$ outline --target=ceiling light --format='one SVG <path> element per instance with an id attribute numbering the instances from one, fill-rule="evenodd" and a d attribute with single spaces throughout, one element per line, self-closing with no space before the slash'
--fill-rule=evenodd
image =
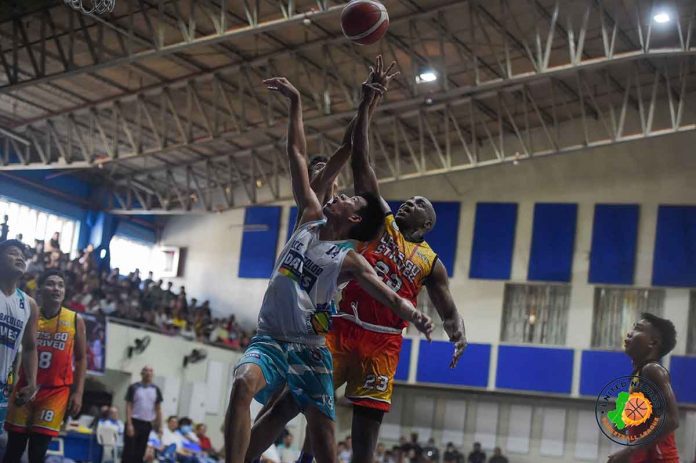
<path id="1" fill-rule="evenodd" d="M 661 24 L 667 23 L 671 21 L 671 17 L 668 13 L 663 11 L 656 14 L 655 14 L 653 18 L 656 23 Z"/>
<path id="2" fill-rule="evenodd" d="M 263 181 L 261 179 L 257 179 L 256 182 L 256 186 L 257 188 L 261 188 L 263 185 Z"/>
<path id="3" fill-rule="evenodd" d="M 416 79 L 418 83 L 423 83 L 432 82 L 436 81 L 438 77 L 436 72 L 432 70 L 424 70 L 418 75 L 417 79 Z"/>

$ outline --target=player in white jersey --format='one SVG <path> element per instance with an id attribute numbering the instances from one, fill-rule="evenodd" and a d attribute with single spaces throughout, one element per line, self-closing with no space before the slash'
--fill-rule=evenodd
<path id="1" fill-rule="evenodd" d="M 368 293 L 429 336 L 433 328 L 432 320 L 386 286 L 363 257 L 354 251 L 347 240 L 369 241 L 378 232 L 383 220 L 380 200 L 371 194 L 349 197 L 345 195 L 336 196 L 323 207 L 318 200 L 322 193 L 311 190 L 306 161 L 306 149 L 299 92 L 284 77 L 265 80 L 266 87 L 287 96 L 290 104 L 290 117 L 287 149 L 294 196 L 302 215 L 298 221 L 298 228 L 282 251 L 265 294 L 258 321 L 258 333 L 235 368 L 233 384 L 225 422 L 226 463 L 243 463 L 248 446 L 251 426 L 250 405 L 253 397 L 263 403 L 279 389 L 286 386 L 307 419 L 319 463 L 336 462 L 334 427 L 334 409 L 331 354 L 324 345 L 324 337 L 330 326 L 331 315 L 335 312 L 334 299 L 340 285 L 355 279 Z M 383 90 L 376 85 L 365 90 L 376 95 Z"/>
<path id="2" fill-rule="evenodd" d="M 21 359 L 28 384 L 16 393 L 16 405 L 22 405 L 32 399 L 37 391 L 36 379 L 38 363 L 36 345 L 38 310 L 36 302 L 17 287 L 19 281 L 26 270 L 27 264 L 26 246 L 18 240 L 7 240 L 0 243 L 0 431 L 5 420 L 10 392 L 11 382 L 10 377 L 13 371 L 14 362 L 21 343 L 22 349 Z"/>

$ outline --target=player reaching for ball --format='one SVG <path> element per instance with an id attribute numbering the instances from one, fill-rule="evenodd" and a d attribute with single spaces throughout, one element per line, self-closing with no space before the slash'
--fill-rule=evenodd
<path id="1" fill-rule="evenodd" d="M 345 395 L 354 405 L 352 428 L 353 462 L 372 463 L 383 414 L 389 411 L 395 375 L 402 343 L 402 330 L 407 324 L 352 281 L 343 291 L 339 312 L 327 337 L 327 344 L 334 358 L 334 386 L 338 387 L 347 382 Z M 365 246 L 362 253 L 385 283 L 400 296 L 411 301 L 414 306 L 421 288 L 425 286 L 434 305 L 444 323 L 444 328 L 454 346 L 450 367 L 455 367 L 466 346 L 464 323 L 450 294 L 446 269 L 423 237 L 435 226 L 436 216 L 432 204 L 423 196 L 416 196 L 403 203 L 394 216 L 384 200 L 379 200 L 383 218 L 378 236 Z M 353 134 L 351 164 L 356 194 L 371 194 L 381 198 L 376 175 L 369 161 L 368 132 L 368 110 L 371 102 L 369 92 L 365 91 L 363 96 Z M 283 425 L 298 413 L 297 407 L 291 396 L 286 393 L 254 425 L 252 443 L 246 458 L 254 459 L 279 435 Z M 389 74 L 395 63 L 384 69 L 382 57 L 378 57 L 375 67 L 363 87 L 364 91 L 374 84 L 385 86 L 393 75 Z M 310 463 L 313 458 L 309 439 L 306 439 L 300 459 L 301 463 Z M 306 435 L 315 443 L 310 430 Z"/>
<path id="2" fill-rule="evenodd" d="M 41 305 L 37 336 L 38 364 L 37 383 L 41 388 L 33 401 L 21 405 L 11 402 L 5 426 L 9 436 L 3 463 L 19 463 L 28 446 L 29 463 L 43 462 L 51 440 L 58 435 L 66 413 L 76 417 L 81 408 L 86 372 L 86 342 L 85 325 L 83 319 L 72 310 L 62 307 L 65 296 L 65 279 L 62 273 L 56 270 L 48 270 L 39 277 L 38 284 Z M 20 390 L 27 383 L 24 368 L 20 368 L 18 387 Z"/>
<path id="3" fill-rule="evenodd" d="M 284 77 L 263 81 L 269 89 L 280 93 L 288 99 L 290 108 L 287 148 L 293 191 L 299 207 L 303 212 L 297 229 L 281 252 L 264 297 L 259 316 L 257 333 L 235 368 L 231 394 L 225 421 L 226 463 L 241 463 L 245 460 L 250 434 L 250 405 L 253 397 L 263 403 L 279 389 L 288 386 L 288 393 L 306 416 L 312 435 L 316 436 L 314 448 L 320 463 L 336 461 L 334 429 L 334 409 L 331 354 L 324 345 L 324 339 L 335 310 L 334 301 L 339 285 L 354 279 L 370 295 L 400 316 L 412 322 L 429 337 L 432 327 L 430 318 L 417 311 L 409 301 L 398 296 L 381 280 L 366 260 L 347 245 L 346 240 L 368 241 L 377 234 L 381 221 L 380 199 L 368 193 L 351 197 L 339 195 L 322 207 L 310 185 L 306 162 L 306 145 L 302 119 L 302 107 L 299 93 Z M 382 90 L 379 84 L 372 84 L 364 91 L 370 98 Z"/>
<path id="4" fill-rule="evenodd" d="M 664 424 L 659 428 L 658 435 L 647 433 L 644 444 L 637 440 L 634 445 L 625 448 L 609 456 L 608 463 L 679 463 L 679 457 L 675 440 L 674 431 L 679 427 L 679 413 L 676 399 L 671 386 L 669 371 L 659 363 L 660 359 L 669 353 L 674 347 L 676 343 L 676 331 L 672 322 L 649 313 L 642 313 L 641 318 L 627 334 L 624 344 L 625 353 L 631 358 L 634 369 L 632 375 L 640 378 L 644 378 L 654 384 L 665 399 L 665 406 Z M 631 428 L 632 435 L 638 435 L 644 431 L 644 425 Z"/>

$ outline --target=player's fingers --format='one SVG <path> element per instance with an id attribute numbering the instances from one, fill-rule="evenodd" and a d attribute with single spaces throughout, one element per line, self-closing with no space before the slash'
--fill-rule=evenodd
<path id="1" fill-rule="evenodd" d="M 393 69 L 396 64 L 395 60 L 394 62 L 393 60 L 390 65 L 387 68 L 385 72 L 384 70 L 384 74 L 389 74 L 392 69 Z"/>

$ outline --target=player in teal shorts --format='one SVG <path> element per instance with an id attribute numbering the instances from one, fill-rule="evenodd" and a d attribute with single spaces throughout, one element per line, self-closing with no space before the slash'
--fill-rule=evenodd
<path id="1" fill-rule="evenodd" d="M 306 416 L 310 433 L 314 437 L 316 459 L 321 463 L 337 461 L 335 450 L 334 421 L 335 414 L 331 356 L 324 344 L 324 338 L 330 327 L 331 316 L 336 312 L 334 300 L 340 285 L 354 279 L 376 299 L 429 336 L 433 326 L 430 318 L 416 310 L 410 302 L 401 298 L 384 284 L 364 258 L 352 249 L 347 240 L 368 241 L 376 235 L 383 221 L 383 214 L 380 199 L 370 194 L 355 196 L 337 195 L 323 207 L 317 198 L 324 196 L 322 191 L 311 190 L 306 162 L 306 149 L 299 92 L 284 77 L 265 80 L 266 87 L 283 95 L 289 100 L 290 112 L 287 149 L 294 197 L 302 214 L 298 221 L 298 227 L 282 251 L 277 261 L 259 313 L 257 334 L 235 368 L 233 383 L 225 421 L 226 463 L 243 463 L 249 443 L 251 423 L 250 404 L 254 397 L 263 402 L 281 388 L 287 386 L 298 406 Z M 384 90 L 377 84 L 366 84 L 362 90 L 376 98 Z"/>

